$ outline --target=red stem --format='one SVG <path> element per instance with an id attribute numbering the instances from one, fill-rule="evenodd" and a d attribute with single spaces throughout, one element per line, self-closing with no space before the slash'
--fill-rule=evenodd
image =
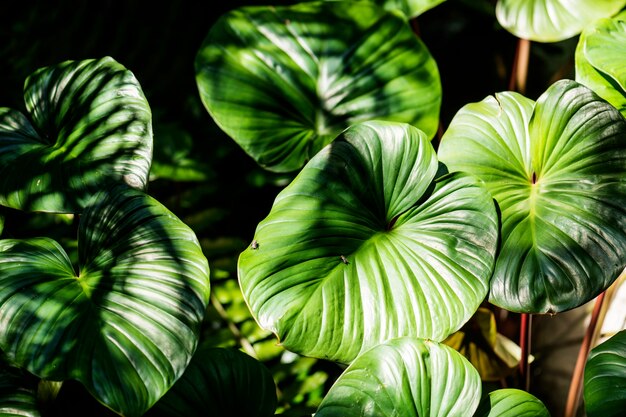
<path id="1" fill-rule="evenodd" d="M 586 362 L 591 346 L 601 312 L 606 292 L 602 292 L 596 299 L 589 325 L 580 348 L 573 374 L 565 409 L 564 417 L 574 417 L 580 400 L 581 389 L 583 384 L 584 370 Z"/>
<path id="2" fill-rule="evenodd" d="M 532 314 L 526 313 L 521 313 L 520 336 L 521 358 L 519 366 L 520 378 L 521 383 L 524 390 L 528 391 L 530 387 L 529 357 L 530 353 L 531 339 Z"/>
<path id="3" fill-rule="evenodd" d="M 525 94 L 528 71 L 530 51 L 530 40 L 520 38 L 518 41 L 509 82 L 508 89 L 511 91 L 517 91 L 522 94 Z"/>

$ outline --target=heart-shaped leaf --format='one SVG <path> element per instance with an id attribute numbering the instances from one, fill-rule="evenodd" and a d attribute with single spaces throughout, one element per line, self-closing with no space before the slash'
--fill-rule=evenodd
<path id="1" fill-rule="evenodd" d="M 620 110 L 621 114 L 626 117 L 626 11 L 611 19 L 601 19 L 588 26 L 581 35 L 576 51 L 576 80 L 592 89 L 599 95 Z"/>
<path id="2" fill-rule="evenodd" d="M 611 16 L 618 12 L 626 4 L 626 0 L 499 0 L 496 6 L 496 15 L 499 22 L 504 28 L 518 37 L 541 42 L 557 42 L 579 34 L 587 25 L 597 19 Z"/>
<path id="3" fill-rule="evenodd" d="M 402 338 L 389 341 L 373 348 L 357 358 L 338 379 L 329 391 L 315 414 L 316 417 L 371 417 L 386 416 L 409 417 L 465 417 L 471 415 L 479 404 L 481 391 L 480 378 L 476 371 L 462 355 L 447 346 L 430 341 L 411 338 Z"/>
<path id="4" fill-rule="evenodd" d="M 591 351 L 586 364 L 584 376 L 584 399 L 588 417 L 617 417 L 622 416 L 626 407 L 626 330 L 623 330 L 605 342 L 596 347 Z"/>
<path id="5" fill-rule="evenodd" d="M 501 389 L 489 393 L 481 402 L 473 417 L 550 417 L 550 414 L 544 404 L 533 395 L 521 390 L 515 389 Z"/>
<path id="6" fill-rule="evenodd" d="M 96 194 L 81 219 L 79 230 L 79 273 L 75 272 L 67 255 L 58 243 L 48 238 L 35 238 L 24 240 L 0 240 L 0 347 L 10 359 L 39 377 L 53 380 L 78 379 L 100 401 L 115 411 L 128 416 L 140 416 L 165 393 L 184 371 L 195 349 L 209 294 L 209 269 L 194 233 L 162 205 L 140 191 L 120 185 L 112 189 Z"/>
<path id="7" fill-rule="evenodd" d="M 500 206 L 502 219 L 501 248 L 491 283 L 490 302 L 512 311 L 538 313 L 557 312 L 577 307 L 592 299 L 611 284 L 623 270 L 626 257 L 626 158 L 626 123 L 618 111 L 585 87 L 573 81 L 563 80 L 552 85 L 535 103 L 516 93 L 501 93 L 477 103 L 466 105 L 455 116 L 441 143 L 438 156 L 450 169 L 471 172 L 483 179 Z"/>
<path id="8" fill-rule="evenodd" d="M 239 260 L 240 284 L 252 312 L 261 326 L 275 332 L 285 348 L 305 355 L 349 362 L 361 352 L 390 338 L 408 336 L 442 340 L 468 320 L 485 297 L 494 260 L 497 236 L 497 217 L 492 199 L 481 183 L 473 177 L 461 174 L 448 175 L 433 183 L 437 168 L 435 153 L 425 134 L 410 125 L 389 122 L 366 122 L 351 127 L 310 161 L 290 185 L 279 194 L 268 217 L 258 225 L 252 246 L 242 253 Z"/>
<path id="9" fill-rule="evenodd" d="M 124 182 L 135 188 L 145 188 L 151 159 L 152 144 L 151 112 L 138 82 L 132 73 L 111 58 L 97 60 L 71 61 L 40 69 L 27 78 L 24 91 L 27 115 L 9 108 L 0 108 L 0 204 L 27 211 L 66 212 L 81 212 L 89 198 L 109 182 Z"/>
<path id="10" fill-rule="evenodd" d="M 306 2 L 289 7 L 246 7 L 227 13 L 213 26 L 196 57 L 197 82 L 203 103 L 218 125 L 261 165 L 273 171 L 284 172 L 297 170 L 348 126 L 360 121 L 379 119 L 410 123 L 423 130 L 430 138 L 436 133 L 441 97 L 441 86 L 436 63 L 422 42 L 416 38 L 404 19 L 393 13 L 385 12 L 371 2 Z"/>
<path id="11" fill-rule="evenodd" d="M 212 417 L 244 416 L 255 417 L 269 417 L 274 415 L 277 401 L 275 385 L 271 375 L 265 366 L 251 357 L 237 350 L 220 348 L 199 348 L 183 375 L 149 413 L 150 416 L 174 417 L 191 417 L 195 416 Z"/>

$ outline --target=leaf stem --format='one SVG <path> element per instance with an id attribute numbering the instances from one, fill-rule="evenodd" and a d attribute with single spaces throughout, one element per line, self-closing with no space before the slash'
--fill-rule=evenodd
<path id="1" fill-rule="evenodd" d="M 581 345 L 572 378 L 565 409 L 564 417 L 574 417 L 580 400 L 581 389 L 583 384 L 584 370 L 587 358 L 592 346 L 592 342 L 601 314 L 606 292 L 602 292 L 596 299 L 591 317 L 591 319 Z"/>
<path id="2" fill-rule="evenodd" d="M 247 354 L 258 360 L 258 357 L 254 348 L 250 342 L 246 337 L 242 335 L 238 327 L 232 322 L 223 306 L 217 298 L 212 294 L 211 294 L 210 298 L 212 306 L 214 307 L 220 317 L 226 322 L 229 329 L 237 341 Z"/>
<path id="3" fill-rule="evenodd" d="M 520 38 L 518 41 L 508 88 L 511 91 L 517 91 L 522 94 L 525 94 L 526 90 L 530 51 L 530 40 Z"/>
<path id="4" fill-rule="evenodd" d="M 529 357 L 530 353 L 531 339 L 532 314 L 528 313 L 521 313 L 520 336 L 521 358 L 519 366 L 520 378 L 523 390 L 529 391 L 530 387 Z"/>

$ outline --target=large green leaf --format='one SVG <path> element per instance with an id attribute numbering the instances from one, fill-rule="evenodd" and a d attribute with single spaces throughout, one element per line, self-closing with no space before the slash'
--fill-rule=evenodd
<path id="1" fill-rule="evenodd" d="M 0 108 L 0 204 L 28 211 L 69 212 L 81 212 L 90 196 L 110 182 L 125 182 L 135 188 L 145 188 L 151 159 L 152 144 L 151 112 L 138 82 L 132 73 L 111 58 L 97 60 L 67 61 L 57 65 L 40 69 L 27 78 L 24 92 L 27 114 L 8 108 Z"/>
<path id="2" fill-rule="evenodd" d="M 209 269 L 194 233 L 156 200 L 123 184 L 97 194 L 86 209 L 79 226 L 79 268 L 77 274 L 62 246 L 47 237 L 23 240 L 0 240 L 0 347 L 9 358 L 40 377 L 52 380 L 77 379 L 100 401 L 115 411 L 128 416 L 139 416 L 159 399 L 182 374 L 195 349 L 209 294 Z"/>
<path id="3" fill-rule="evenodd" d="M 611 16 L 616 13 L 626 4 L 626 0 L 498 0 L 496 7 L 496 15 L 499 22 L 503 27 L 517 37 L 540 42 L 557 42 L 577 35 L 590 23 L 597 19 Z"/>
<path id="4" fill-rule="evenodd" d="M 7 417 L 41 417 L 37 404 L 37 379 L 23 371 L 17 368 L 10 366 L 3 361 L 0 352 L 0 416 Z"/>
<path id="5" fill-rule="evenodd" d="M 392 340 L 377 346 L 358 357 L 339 378 L 331 388 L 315 414 L 316 417 L 371 417 L 386 416 L 409 417 L 463 417 L 470 416 L 479 404 L 481 388 L 479 375 L 464 357 L 449 347 L 430 341 L 408 338 L 401 338 Z"/>
<path id="6" fill-rule="evenodd" d="M 516 389 L 501 389 L 492 392 L 482 400 L 473 417 L 550 417 L 550 414 L 544 404 L 537 398 L 527 392 Z"/>
<path id="7" fill-rule="evenodd" d="M 518 94 L 506 92 L 463 107 L 454 118 L 443 138 L 438 156 L 451 169 L 473 173 L 484 180 L 502 210 L 501 248 L 491 283 L 490 301 L 508 310 L 535 313 L 558 312 L 576 307 L 593 298 L 611 284 L 625 267 L 626 247 L 626 123 L 618 111 L 585 87 L 575 82 L 564 80 L 551 86 L 536 103 Z"/>
<path id="8" fill-rule="evenodd" d="M 310 161 L 292 183 L 278 195 L 268 217 L 258 225 L 252 245 L 241 254 L 239 261 L 240 284 L 251 311 L 261 326 L 274 332 L 287 349 L 307 355 L 349 362 L 361 352 L 390 338 L 404 336 L 415 336 L 441 341 L 469 319 L 486 295 L 493 264 L 497 235 L 497 218 L 492 200 L 482 184 L 473 177 L 462 174 L 448 175 L 433 183 L 438 165 L 434 150 L 424 134 L 413 126 L 390 122 L 366 122 L 351 127 Z"/>
<path id="9" fill-rule="evenodd" d="M 576 80 L 592 89 L 599 95 L 620 110 L 623 116 L 626 116 L 626 11 L 611 19 L 601 19 L 586 28 L 581 35 L 576 51 Z"/>
<path id="10" fill-rule="evenodd" d="M 220 348 L 199 348 L 184 374 L 150 412 L 149 416 L 178 417 L 191 417 L 195 416 L 212 417 L 246 416 L 251 417 L 272 417 L 276 408 L 276 388 L 271 375 L 265 366 L 251 357 L 237 350 Z"/>
<path id="11" fill-rule="evenodd" d="M 430 138 L 436 133 L 441 97 L 441 87 L 436 63 L 422 42 L 415 37 L 405 20 L 396 14 L 385 12 L 370 2 L 346 2 L 303 3 L 288 7 L 246 7 L 228 13 L 213 26 L 196 57 L 197 81 L 202 101 L 218 125 L 261 165 L 273 171 L 285 172 L 297 170 L 348 126 L 360 121 L 379 119 L 410 123 L 425 131 Z"/>
<path id="12" fill-rule="evenodd" d="M 584 398 L 586 410 L 589 417 L 617 417 L 622 416 L 626 407 L 626 330 L 623 330 L 591 351 L 586 364 L 584 376 Z"/>

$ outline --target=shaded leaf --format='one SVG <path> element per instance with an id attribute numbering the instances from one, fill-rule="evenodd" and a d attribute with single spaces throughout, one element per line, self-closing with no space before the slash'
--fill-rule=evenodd
<path id="1" fill-rule="evenodd" d="M 499 23 L 507 30 L 518 37 L 540 42 L 557 42 L 577 35 L 589 24 L 597 19 L 611 16 L 618 12 L 626 4 L 626 0 L 498 0 L 496 7 L 496 15 Z"/>
<path id="2" fill-rule="evenodd" d="M 0 356 L 0 415 L 4 417 L 40 417 L 41 415 L 37 405 L 37 379 L 23 371 L 4 363 Z"/>
<path id="3" fill-rule="evenodd" d="M 183 375 L 170 390 L 155 406 L 148 415 L 168 417 L 190 417 L 194 416 L 213 417 L 243 416 L 256 417 L 273 416 L 276 408 L 276 388 L 271 375 L 265 366 L 246 354 L 234 349 L 212 348 L 199 348 Z"/>
<path id="4" fill-rule="evenodd" d="M 481 183 L 473 177 L 460 174 L 451 175 L 432 182 L 438 168 L 434 150 L 424 134 L 410 125 L 387 122 L 365 122 L 351 127 L 310 161 L 292 183 L 278 195 L 268 217 L 258 225 L 253 244 L 240 255 L 239 276 L 243 293 L 253 314 L 261 326 L 275 332 L 285 348 L 305 355 L 349 362 L 361 352 L 393 337 L 412 336 L 442 340 L 468 320 L 485 297 L 493 263 L 497 234 L 497 219 L 492 200 Z"/>
<path id="5" fill-rule="evenodd" d="M 615 417 L 622 416 L 626 406 L 626 330 L 622 330 L 610 339 L 591 350 L 586 365 L 584 375 L 584 399 L 586 411 L 589 417 Z"/>
<path id="6" fill-rule="evenodd" d="M 611 19 L 601 19 L 588 26 L 581 35 L 576 51 L 576 80 L 587 86 L 618 109 L 626 117 L 626 13 L 622 13 Z"/>
<path id="7" fill-rule="evenodd" d="M 66 253 L 59 244 L 47 237 L 22 240 L 0 240 L 0 334 L 0 347 L 10 359 L 39 377 L 54 380 L 77 379 L 100 401 L 115 411 L 128 416 L 140 416 L 165 393 L 184 371 L 196 347 L 198 331 L 209 299 L 209 269 L 194 233 L 157 201 L 139 191 L 121 185 L 97 194 L 85 211 L 79 226 L 79 273 L 75 271 Z"/>
<path id="8" fill-rule="evenodd" d="M 473 417 L 550 417 L 550 414 L 544 404 L 533 395 L 521 390 L 515 389 L 500 389 L 489 393 L 489 395 L 482 400 Z"/>
<path id="9" fill-rule="evenodd" d="M 477 370 L 483 381 L 498 381 L 507 376 L 511 373 L 511 369 L 517 362 L 512 365 L 506 361 L 510 359 L 510 355 L 501 355 L 502 348 L 497 349 L 498 341 L 498 336 L 495 319 L 493 313 L 487 309 L 483 308 L 479 308 L 471 319 L 458 331 L 446 338 L 443 343 L 451 347 L 467 358 L 470 362 Z"/>
<path id="10" fill-rule="evenodd" d="M 392 11 L 396 10 L 399 11 L 409 18 L 414 18 L 444 2 L 446 0 L 342 0 L 345 1 L 367 1 L 378 5 L 387 10 Z M 336 0 L 324 0 L 327 1 L 338 1 Z M 320 0 L 312 0 L 316 2 Z"/>
<path id="11" fill-rule="evenodd" d="M 552 85 L 535 103 L 519 94 L 507 92 L 465 106 L 455 116 L 443 138 L 438 156 L 452 170 L 460 170 L 474 174 L 484 180 L 502 210 L 501 248 L 491 282 L 489 301 L 510 311 L 540 313 L 564 311 L 579 306 L 592 299 L 610 285 L 623 270 L 626 257 L 626 184 L 623 179 L 626 174 L 626 123 L 618 111 L 585 87 L 573 81 L 563 80 Z"/>
<path id="12" fill-rule="evenodd" d="M 203 103 L 218 125 L 261 165 L 272 171 L 285 172 L 297 170 L 348 126 L 361 121 L 379 119 L 410 123 L 425 131 L 430 138 L 436 133 L 441 97 L 441 86 L 436 63 L 422 42 L 416 38 L 404 19 L 395 14 L 385 12 L 370 2 L 317 2 L 299 4 L 289 7 L 246 7 L 228 13 L 213 26 L 196 57 L 196 78 Z"/>
<path id="13" fill-rule="evenodd" d="M 389 341 L 373 348 L 357 358 L 339 378 L 331 388 L 315 415 L 317 417 L 362 417 L 387 416 L 410 417 L 464 417 L 470 415 L 479 404 L 481 388 L 479 375 L 466 359 L 457 352 L 447 346 L 430 341 L 410 338 L 402 338 Z"/>
<path id="14" fill-rule="evenodd" d="M 0 108 L 0 204 L 27 211 L 66 212 L 81 212 L 90 196 L 110 182 L 124 182 L 135 188 L 145 188 L 151 159 L 152 144 L 151 112 L 138 82 L 132 73 L 111 58 L 97 60 L 67 61 L 57 65 L 40 69 L 27 78 L 24 92 L 27 114 L 8 108 Z"/>

